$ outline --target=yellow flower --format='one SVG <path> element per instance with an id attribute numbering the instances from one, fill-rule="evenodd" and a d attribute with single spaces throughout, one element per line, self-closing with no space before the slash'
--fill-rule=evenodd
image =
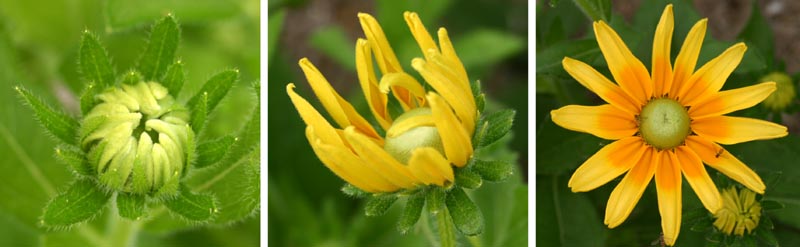
<path id="1" fill-rule="evenodd" d="M 553 121 L 564 128 L 592 134 L 598 137 L 615 141 L 601 149 L 576 170 L 568 184 L 574 192 L 590 191 L 627 172 L 625 176 L 609 196 L 604 223 L 611 228 L 618 226 L 628 217 L 651 179 L 655 177 L 664 241 L 672 246 L 679 234 L 681 218 L 681 172 L 706 208 L 713 213 L 722 207 L 720 195 L 704 167 L 704 163 L 758 193 L 764 193 L 765 186 L 757 174 L 719 145 L 787 136 L 787 128 L 767 121 L 722 115 L 750 107 L 764 100 L 776 87 L 774 81 L 732 90 L 719 91 L 730 74 L 740 62 L 747 47 L 743 43 L 736 44 L 695 71 L 695 66 L 706 29 L 706 18 L 697 22 L 690 31 L 672 67 L 670 57 L 670 47 L 673 29 L 672 5 L 667 5 L 656 28 L 653 45 L 651 73 L 630 51 L 615 31 L 602 21 L 593 23 L 596 39 L 617 84 L 613 83 L 587 64 L 567 57 L 562 62 L 566 71 L 584 86 L 598 95 L 610 104 L 595 106 L 569 105 L 551 112 Z"/>
<path id="2" fill-rule="evenodd" d="M 411 60 L 411 65 L 435 91 L 426 91 L 422 84 L 404 71 L 377 21 L 369 14 L 359 13 L 358 17 L 367 39 L 358 39 L 356 46 L 356 65 L 360 85 L 373 116 L 380 127 L 387 133 L 383 136 L 343 98 L 334 90 L 326 79 L 308 59 L 302 58 L 299 63 L 315 94 L 338 127 L 333 126 L 310 104 L 294 91 L 295 86 L 291 83 L 286 86 L 287 92 L 306 125 L 306 136 L 318 158 L 335 174 L 349 183 L 367 192 L 390 192 L 427 185 L 448 186 L 454 181 L 453 166 L 462 167 L 466 165 L 473 152 L 471 141 L 478 113 L 466 72 L 455 52 L 445 29 L 441 27 L 438 32 L 439 42 L 438 47 L 415 12 L 405 12 L 405 19 L 424 56 Z M 404 112 L 398 116 L 391 116 L 387 108 L 389 90 L 397 100 Z M 373 66 L 373 54 L 381 73 L 379 81 Z"/>
<path id="3" fill-rule="evenodd" d="M 757 227 L 760 219 L 762 208 L 759 202 L 755 200 L 756 194 L 752 191 L 747 189 L 743 189 L 737 192 L 736 188 L 732 186 L 722 192 L 723 202 L 723 207 L 714 214 L 715 219 L 714 226 L 722 232 L 729 235 L 734 234 L 741 236 L 744 235 L 745 230 L 750 234 Z"/>
<path id="4" fill-rule="evenodd" d="M 773 72 L 766 75 L 759 80 L 762 81 L 772 81 L 776 82 L 777 90 L 773 93 L 763 101 L 764 106 L 770 110 L 777 112 L 783 110 L 787 107 L 794 101 L 795 95 L 795 88 L 791 77 L 784 73 L 780 72 Z"/>

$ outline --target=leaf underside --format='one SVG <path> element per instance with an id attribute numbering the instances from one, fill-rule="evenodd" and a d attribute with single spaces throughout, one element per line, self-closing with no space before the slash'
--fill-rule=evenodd
<path id="1" fill-rule="evenodd" d="M 190 191 L 187 187 L 182 185 L 179 192 L 178 196 L 171 199 L 166 200 L 164 204 L 168 208 L 173 212 L 181 216 L 185 219 L 191 221 L 206 221 L 211 219 L 216 214 L 217 210 L 215 199 L 210 195 L 200 194 L 196 194 Z"/>
<path id="2" fill-rule="evenodd" d="M 174 17 L 168 15 L 156 23 L 151 30 L 149 41 L 147 46 L 139 62 L 138 69 L 142 74 L 146 80 L 160 81 L 166 72 L 168 67 L 173 63 L 179 42 L 180 36 L 180 29 Z"/>
<path id="3" fill-rule="evenodd" d="M 79 124 L 76 120 L 62 112 L 54 109 L 48 105 L 40 98 L 34 95 L 27 89 L 18 86 L 16 89 L 28 106 L 33 110 L 38 121 L 47 131 L 58 139 L 68 144 L 76 144 L 76 131 L 78 128 Z"/>

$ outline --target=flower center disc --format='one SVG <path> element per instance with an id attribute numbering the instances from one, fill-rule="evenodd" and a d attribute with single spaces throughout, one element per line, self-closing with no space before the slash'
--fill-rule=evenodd
<path id="1" fill-rule="evenodd" d="M 644 140 L 649 144 L 660 149 L 670 149 L 682 144 L 690 132 L 690 119 L 687 111 L 681 104 L 674 100 L 667 98 L 653 99 L 644 106 L 638 120 L 639 122 L 639 130 Z"/>
<path id="2" fill-rule="evenodd" d="M 432 112 L 430 108 L 417 108 L 406 112 L 398 117 L 387 131 L 384 146 L 384 150 L 398 161 L 404 164 L 408 164 L 414 150 L 418 148 L 431 147 L 444 154 L 442 143 L 437 129 L 431 121 L 427 121 L 423 118 L 431 117 Z"/>

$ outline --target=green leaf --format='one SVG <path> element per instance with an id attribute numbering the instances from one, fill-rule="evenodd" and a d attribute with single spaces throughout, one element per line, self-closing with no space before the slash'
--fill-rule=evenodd
<path id="1" fill-rule="evenodd" d="M 68 190 L 58 195 L 49 202 L 45 208 L 42 218 L 42 223 L 44 226 L 61 228 L 66 227 L 88 220 L 101 211 L 106 204 L 111 195 L 99 189 L 91 180 L 84 179 L 74 181 Z"/>
<path id="2" fill-rule="evenodd" d="M 604 232 L 606 228 L 603 224 L 603 220 L 598 216 L 597 211 L 589 197 L 586 193 L 573 193 L 569 191 L 566 178 L 561 177 L 536 175 L 536 225 L 545 227 L 536 227 L 536 244 L 540 246 L 605 246 Z"/>
<path id="3" fill-rule="evenodd" d="M 473 158 L 474 163 L 471 168 L 471 169 L 479 174 L 484 179 L 488 181 L 498 182 L 506 179 L 510 175 L 511 175 L 513 170 L 512 165 L 509 161 L 497 160 L 499 161 L 486 161 Z"/>
<path id="4" fill-rule="evenodd" d="M 706 232 L 713 224 L 713 220 L 710 218 L 706 217 L 697 221 L 692 225 L 690 229 L 691 231 L 700 232 Z"/>
<path id="5" fill-rule="evenodd" d="M 751 14 L 747 24 L 743 30 L 739 34 L 739 38 L 747 42 L 749 49 L 758 49 L 762 55 L 767 57 L 766 61 L 768 64 L 768 68 L 773 63 L 774 49 L 774 40 L 772 29 L 767 21 L 761 13 L 761 10 L 757 1 L 753 1 Z"/>
<path id="6" fill-rule="evenodd" d="M 81 94 L 79 101 L 80 101 L 81 113 L 84 115 L 88 114 L 91 109 L 93 108 L 96 103 L 94 96 L 101 90 L 93 83 L 91 83 L 86 86 Z"/>
<path id="7" fill-rule="evenodd" d="M 444 205 L 445 197 L 445 193 L 443 188 L 438 187 L 434 187 L 429 190 L 426 196 L 427 206 L 428 212 L 433 215 L 435 215 L 439 213 Z"/>
<path id="8" fill-rule="evenodd" d="M 227 167 L 236 163 L 246 155 L 250 153 L 258 147 L 260 142 L 260 105 L 253 109 L 250 119 L 233 143 L 228 151 L 223 158 L 217 164 L 218 166 Z"/>
<path id="9" fill-rule="evenodd" d="M 785 206 L 781 203 L 776 201 L 770 200 L 762 200 L 760 203 L 763 210 L 770 210 L 783 209 L 784 207 Z"/>
<path id="10" fill-rule="evenodd" d="M 28 106 L 33 110 L 38 121 L 50 134 L 67 144 L 76 144 L 76 131 L 79 125 L 77 121 L 71 117 L 60 111 L 55 110 L 44 102 L 39 97 L 35 96 L 29 91 L 21 86 L 16 86 L 16 90 Z"/>
<path id="11" fill-rule="evenodd" d="M 156 23 L 151 30 L 150 37 L 146 48 L 139 61 L 138 69 L 146 80 L 151 81 L 160 81 L 166 72 L 169 65 L 173 64 L 178 46 L 180 38 L 180 30 L 176 21 L 170 14 Z"/>
<path id="12" fill-rule="evenodd" d="M 120 216 L 133 220 L 137 220 L 141 217 L 145 215 L 146 208 L 145 205 L 145 196 L 138 194 L 119 192 L 117 195 L 117 206 Z"/>
<path id="13" fill-rule="evenodd" d="M 215 163 L 222 159 L 231 146 L 235 141 L 235 137 L 228 135 L 217 139 L 201 143 L 197 147 L 197 161 L 194 165 L 199 168 L 206 167 Z"/>
<path id="14" fill-rule="evenodd" d="M 219 73 L 210 78 L 204 85 L 200 91 L 188 101 L 187 105 L 194 105 L 200 101 L 207 94 L 208 99 L 207 108 L 207 113 L 212 112 L 217 105 L 228 92 L 235 82 L 238 80 L 239 74 L 238 70 L 232 69 L 234 70 L 227 70 Z"/>
<path id="15" fill-rule="evenodd" d="M 544 73 L 565 72 L 562 68 L 562 60 L 566 57 L 568 57 L 588 63 L 595 57 L 600 54 L 600 49 L 595 39 L 585 39 L 581 40 L 565 40 L 552 45 L 547 48 L 537 52 L 536 61 L 536 74 Z"/>
<path id="16" fill-rule="evenodd" d="M 370 198 L 367 202 L 365 208 L 365 212 L 366 216 L 380 216 L 386 213 L 389 208 L 394 204 L 398 197 L 393 194 L 388 194 L 386 195 L 375 195 Z"/>
<path id="17" fill-rule="evenodd" d="M 83 77 L 86 82 L 93 82 L 103 88 L 111 86 L 114 84 L 114 78 L 115 74 L 114 69 L 104 48 L 99 42 L 96 36 L 87 30 L 84 32 L 79 50 L 79 58 L 78 60 L 79 68 Z"/>
<path id="18" fill-rule="evenodd" d="M 457 229 L 463 234 L 469 236 L 473 236 L 482 233 L 484 226 L 483 216 L 476 204 L 471 201 L 464 191 L 460 188 L 454 188 L 447 193 L 446 200 L 447 208 Z"/>
<path id="19" fill-rule="evenodd" d="M 185 81 L 185 74 L 183 68 L 183 64 L 180 60 L 175 63 L 171 65 L 168 69 L 164 78 L 161 83 L 163 85 L 167 88 L 169 93 L 174 97 L 177 98 Z"/>
<path id="20" fill-rule="evenodd" d="M 201 170 L 187 180 L 187 184 L 192 186 L 197 191 L 206 191 L 215 195 L 218 201 L 218 205 L 219 212 L 212 221 L 213 224 L 224 225 L 234 223 L 250 217 L 257 213 L 260 205 L 260 152 L 256 149 L 240 161 L 233 165 L 228 167 L 216 166 Z"/>
<path id="21" fill-rule="evenodd" d="M 267 58 L 269 62 L 272 62 L 272 58 L 277 46 L 283 27 L 284 20 L 287 12 L 285 9 L 280 9 L 275 13 L 269 14 L 268 21 L 268 44 L 267 48 L 268 56 Z"/>
<path id="22" fill-rule="evenodd" d="M 131 70 L 125 73 L 126 74 L 121 75 L 120 82 L 123 84 L 133 85 L 138 83 L 144 81 L 143 77 L 138 71 L 134 70 Z"/>
<path id="23" fill-rule="evenodd" d="M 92 176 L 96 175 L 95 171 L 86 158 L 84 153 L 76 147 L 68 145 L 60 145 L 55 149 L 56 156 L 61 162 L 65 164 L 76 174 L 83 176 Z"/>
<path id="24" fill-rule="evenodd" d="M 611 4 L 610 0 L 573 0 L 575 4 L 582 10 L 587 17 L 594 21 L 598 21 L 602 20 L 607 22 L 610 16 L 611 10 Z"/>
<path id="25" fill-rule="evenodd" d="M 191 105 L 193 107 L 191 115 L 191 124 L 192 128 L 195 133 L 199 133 L 204 128 L 206 119 L 208 114 L 208 93 L 203 93 L 199 100 L 195 103 Z"/>
<path id="26" fill-rule="evenodd" d="M 185 219 L 191 221 L 206 221 L 211 219 L 217 212 L 217 208 L 215 200 L 213 196 L 204 194 L 198 194 L 191 192 L 186 186 L 180 186 L 180 191 L 177 197 L 164 201 L 164 205 L 173 212 L 181 216 Z"/>
<path id="27" fill-rule="evenodd" d="M 543 121 L 537 129 L 536 140 L 541 143 L 546 143 L 549 145 L 537 145 L 536 152 L 544 155 L 540 155 L 536 157 L 536 173 L 552 175 L 563 174 L 575 169 L 608 142 L 600 139 L 589 134 L 576 132 L 565 129 L 553 123 L 548 113 Z"/>
<path id="28" fill-rule="evenodd" d="M 313 32 L 309 38 L 310 45 L 324 54 L 330 57 L 340 65 L 352 71 L 355 71 L 355 47 L 352 42 L 347 36 L 342 28 L 337 25 L 331 25 L 333 26 L 322 27 Z"/>
<path id="29" fill-rule="evenodd" d="M 506 135 L 510 130 L 512 126 L 515 114 L 515 110 L 506 109 L 501 111 L 492 113 L 485 116 L 484 122 L 488 123 L 488 127 L 485 133 L 480 140 L 478 147 L 484 147 L 489 145 L 495 142 Z"/>
<path id="30" fill-rule="evenodd" d="M 476 105 L 476 107 L 479 113 L 483 113 L 485 106 L 485 94 L 482 93 L 480 80 L 476 80 L 476 81 L 470 83 L 472 93 L 475 99 Z"/>
<path id="31" fill-rule="evenodd" d="M 229 0 L 179 0 L 157 1 L 117 0 L 105 1 L 105 7 L 108 27 L 113 31 L 120 29 L 125 29 L 149 23 L 154 19 L 161 17 L 166 13 L 170 13 L 181 18 L 183 22 L 191 23 L 204 22 L 226 18 L 241 12 L 240 5 L 236 2 Z"/>
<path id="32" fill-rule="evenodd" d="M 472 171 L 467 168 L 463 168 L 455 170 L 455 178 L 456 184 L 464 188 L 471 189 L 475 189 L 480 187 L 482 183 L 481 176 L 476 173 Z"/>
<path id="33" fill-rule="evenodd" d="M 762 227 L 758 227 L 755 231 L 756 236 L 762 241 L 769 246 L 778 246 L 778 242 L 772 230 Z"/>
<path id="34" fill-rule="evenodd" d="M 425 203 L 425 195 L 422 193 L 416 193 L 408 198 L 406 204 L 398 222 L 397 228 L 402 234 L 406 234 L 416 223 L 419 219 L 421 215 L 422 209 Z"/>
<path id="35" fill-rule="evenodd" d="M 341 189 L 342 192 L 347 195 L 350 196 L 358 198 L 362 198 L 367 196 L 371 194 L 369 193 L 364 191 L 348 183 L 346 183 Z"/>

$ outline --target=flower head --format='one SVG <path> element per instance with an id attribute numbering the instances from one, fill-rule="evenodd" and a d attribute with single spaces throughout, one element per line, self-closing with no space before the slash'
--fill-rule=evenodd
<path id="1" fill-rule="evenodd" d="M 772 81 L 776 82 L 776 89 L 774 93 L 773 93 L 763 101 L 764 106 L 770 110 L 775 111 L 781 111 L 790 105 L 795 98 L 795 87 L 791 77 L 784 73 L 780 72 L 773 72 L 766 75 L 759 80 L 762 81 Z"/>
<path id="2" fill-rule="evenodd" d="M 367 39 L 359 39 L 356 44 L 356 65 L 360 85 L 374 119 L 385 134 L 381 134 L 345 100 L 334 90 L 326 79 L 308 59 L 302 58 L 299 63 L 315 94 L 337 126 L 332 125 L 302 97 L 294 91 L 294 84 L 288 84 L 286 89 L 294 105 L 307 126 L 305 135 L 317 156 L 335 174 L 349 183 L 367 192 L 391 192 L 427 185 L 448 186 L 455 180 L 453 166 L 463 167 L 472 156 L 473 150 L 471 140 L 478 112 L 466 72 L 455 52 L 445 29 L 438 30 L 438 45 L 429 34 L 416 13 L 405 12 L 405 19 L 424 56 L 411 60 L 411 65 L 434 91 L 428 90 L 414 77 L 404 71 L 377 21 L 370 14 L 360 13 L 358 17 Z M 390 91 L 402 109 L 402 113 L 393 117 L 388 109 Z M 381 75 L 376 75 L 373 66 L 373 55 Z"/>
<path id="3" fill-rule="evenodd" d="M 737 191 L 736 187 L 732 186 L 723 191 L 722 195 L 723 201 L 723 207 L 714 214 L 715 221 L 713 223 L 716 228 L 722 232 L 729 235 L 735 234 L 735 235 L 743 236 L 746 230 L 748 234 L 753 232 L 758 225 L 762 214 L 762 208 L 760 204 L 756 199 L 756 194 L 751 190 L 744 188 Z"/>
<path id="4" fill-rule="evenodd" d="M 155 82 L 139 82 L 133 85 L 123 84 L 119 87 L 111 87 L 95 97 L 100 101 L 82 120 L 81 131 L 81 147 L 88 155 L 90 164 L 96 171 L 101 183 L 113 189 L 129 192 L 144 193 L 155 192 L 169 183 L 177 183 L 186 167 L 194 148 L 194 133 L 188 123 L 189 111 L 174 100 L 165 87 Z"/>
<path id="5" fill-rule="evenodd" d="M 604 223 L 611 228 L 619 226 L 628 216 L 654 176 L 656 185 L 665 243 L 673 245 L 679 233 L 681 218 L 681 187 L 682 173 L 705 207 L 711 212 L 717 212 L 723 205 L 719 192 L 704 167 L 704 163 L 758 193 L 764 193 L 765 185 L 757 174 L 719 145 L 782 137 L 788 134 L 784 126 L 760 120 L 722 115 L 750 107 L 764 100 L 776 87 L 773 81 L 737 89 L 720 91 L 727 78 L 741 61 L 746 49 L 743 43 L 737 43 L 695 71 L 695 66 L 705 34 L 707 20 L 700 20 L 692 27 L 683 44 L 673 66 L 670 57 L 670 47 L 673 29 L 672 5 L 667 5 L 656 28 L 653 46 L 651 72 L 634 56 L 614 30 L 603 21 L 594 22 L 595 35 L 616 84 L 585 63 L 566 57 L 562 62 L 565 70 L 581 84 L 598 95 L 610 104 L 595 106 L 569 105 L 551 112 L 553 121 L 564 128 L 589 133 L 602 138 L 615 141 L 601 149 L 576 170 L 569 182 L 569 187 L 576 192 L 592 190 L 627 172 L 608 198 Z"/>

